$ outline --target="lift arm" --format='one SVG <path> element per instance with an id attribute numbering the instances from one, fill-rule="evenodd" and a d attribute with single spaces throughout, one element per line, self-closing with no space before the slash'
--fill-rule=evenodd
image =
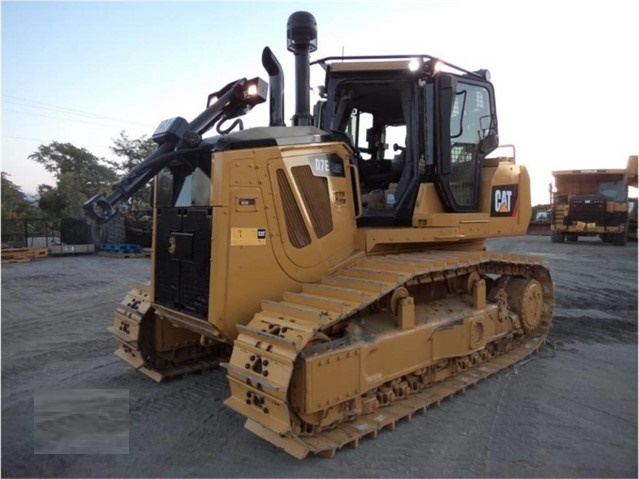
<path id="1" fill-rule="evenodd" d="M 158 145 L 155 151 L 123 177 L 120 181 L 112 186 L 112 191 L 106 196 L 98 194 L 89 199 L 83 206 L 86 215 L 99 223 L 104 223 L 116 214 L 115 205 L 120 201 L 128 199 L 166 166 L 175 157 L 193 150 L 197 150 L 202 140 L 202 135 L 218 123 L 218 132 L 223 133 L 219 127 L 224 121 L 244 115 L 256 105 L 266 100 L 268 86 L 266 82 L 257 77 L 250 80 L 244 78 L 228 84 L 217 92 L 209 95 L 206 109 L 189 123 L 181 116 L 162 121 L 151 137 Z M 231 131 L 233 125 L 226 132 Z"/>

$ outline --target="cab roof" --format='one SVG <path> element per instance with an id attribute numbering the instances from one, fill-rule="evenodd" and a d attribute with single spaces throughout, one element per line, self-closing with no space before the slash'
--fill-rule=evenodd
<path id="1" fill-rule="evenodd" d="M 328 57 L 317 60 L 311 63 L 311 65 L 319 65 L 328 72 L 382 71 L 397 71 L 408 70 L 411 62 L 416 61 L 425 67 L 432 68 L 432 71 L 441 68 L 452 71 L 458 74 L 474 76 L 482 80 L 486 79 L 484 72 L 486 70 L 474 72 L 467 70 L 435 57 L 427 54 L 418 54 L 414 55 L 394 55 L 372 56 L 354 56 Z"/>

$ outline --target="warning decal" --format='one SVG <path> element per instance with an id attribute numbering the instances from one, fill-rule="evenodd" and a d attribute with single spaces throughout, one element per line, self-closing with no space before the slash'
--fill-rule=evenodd
<path id="1" fill-rule="evenodd" d="M 266 245 L 266 228 L 231 228 L 231 246 L 255 246 Z"/>

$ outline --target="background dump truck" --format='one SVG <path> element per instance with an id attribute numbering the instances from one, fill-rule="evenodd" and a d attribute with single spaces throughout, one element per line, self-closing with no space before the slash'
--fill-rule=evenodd
<path id="1" fill-rule="evenodd" d="M 550 204 L 532 206 L 532 213 L 527 232 L 528 235 L 550 235 L 550 221 L 551 215 L 550 208 Z"/>
<path id="2" fill-rule="evenodd" d="M 551 214 L 551 242 L 560 243 L 564 241 L 577 241 L 579 236 L 598 236 L 605 242 L 611 242 L 616 245 L 625 245 L 628 239 L 629 213 L 628 186 L 637 187 L 637 156 L 633 155 L 629 157 L 626 169 L 598 169 L 557 171 L 553 172 L 555 183 L 555 191 L 552 197 Z"/>

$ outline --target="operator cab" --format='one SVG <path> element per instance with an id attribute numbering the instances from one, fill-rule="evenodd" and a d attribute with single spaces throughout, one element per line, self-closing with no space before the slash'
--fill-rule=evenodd
<path id="1" fill-rule="evenodd" d="M 326 69 L 325 101 L 316 106 L 316 125 L 327 131 L 345 133 L 355 151 L 355 162 L 358 166 L 363 211 L 357 223 L 361 226 L 410 226 L 420 184 L 427 182 L 434 183 L 446 209 L 451 212 L 471 212 L 479 210 L 480 175 L 482 159 L 498 145 L 496 113 L 492 86 L 483 73 L 474 73 L 449 65 L 452 72 L 438 72 L 434 67 L 438 60 L 425 56 L 420 58 L 382 59 L 374 57 L 324 59 L 316 61 Z"/>

